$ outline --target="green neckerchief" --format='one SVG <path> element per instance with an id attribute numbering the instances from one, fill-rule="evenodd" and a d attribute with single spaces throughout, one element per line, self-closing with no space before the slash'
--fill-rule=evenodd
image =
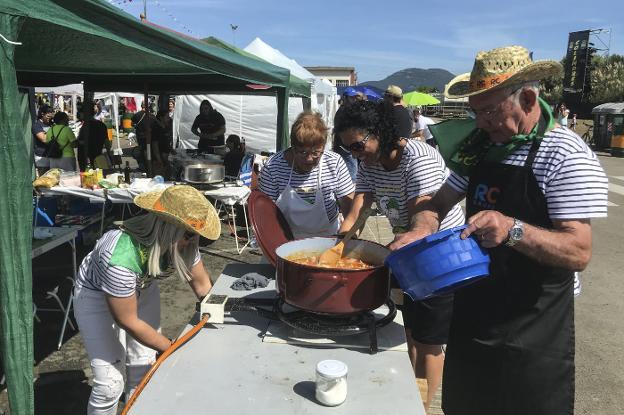
<path id="1" fill-rule="evenodd" d="M 450 170 L 462 176 L 469 176 L 472 170 L 480 161 L 499 162 L 504 159 L 525 143 L 542 139 L 545 133 L 554 127 L 555 121 L 549 105 L 538 96 L 538 101 L 542 114 L 539 121 L 534 127 L 530 133 L 514 135 L 509 142 L 502 145 L 496 145 L 491 142 L 486 132 L 477 128 L 475 120 L 450 120 L 429 127 L 438 144 L 440 152 Z"/>

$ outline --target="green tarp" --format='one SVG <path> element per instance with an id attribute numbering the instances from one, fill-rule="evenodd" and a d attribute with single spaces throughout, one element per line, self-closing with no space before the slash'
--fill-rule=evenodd
<path id="1" fill-rule="evenodd" d="M 24 139 L 30 133 L 26 128 L 30 123 L 24 114 L 28 114 L 28 102 L 18 91 L 14 62 L 15 46 L 0 39 L 0 121 L 0 194 L 0 356 L 5 373 L 12 414 L 30 414 L 34 411 L 32 367 L 33 357 L 33 327 L 31 255 L 32 219 L 32 202 L 31 171 L 32 167 L 31 138 Z M 17 39 L 20 26 L 23 22 L 20 18 L 0 13 L 0 34 L 11 40 Z"/>

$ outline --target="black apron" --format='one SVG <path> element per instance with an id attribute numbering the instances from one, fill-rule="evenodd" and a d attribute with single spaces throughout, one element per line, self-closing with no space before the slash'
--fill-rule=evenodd
<path id="1" fill-rule="evenodd" d="M 465 414 L 487 415 L 492 414 L 547 415 L 572 414 L 574 407 L 574 327 L 573 304 L 573 272 L 541 264 L 509 247 L 503 245 L 489 250 L 491 260 L 489 277 L 456 292 L 443 379 L 443 408 L 446 415 Z M 512 166 L 499 163 L 481 162 L 470 177 L 466 200 L 467 218 L 482 210 L 495 210 L 535 226 L 552 229 L 553 225 L 548 215 L 546 200 L 533 173 L 532 164 L 541 141 L 535 140 L 524 166 Z"/>

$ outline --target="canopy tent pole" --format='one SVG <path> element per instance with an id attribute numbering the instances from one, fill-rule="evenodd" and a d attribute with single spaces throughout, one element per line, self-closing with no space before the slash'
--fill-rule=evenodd
<path id="1" fill-rule="evenodd" d="M 24 18 L 4 13 L 0 15 L 0 32 L 4 39 L 0 40 L 0 102 L 8 104 L 0 106 L 0 172 L 0 253 L 0 319 L 0 356 L 6 378 L 11 413 L 15 415 L 34 414 L 33 369 L 32 259 L 32 190 L 31 179 L 33 158 L 32 137 L 30 133 L 31 121 L 27 94 L 19 94 L 14 59 L 16 44 L 5 40 L 16 41 Z"/>
<path id="2" fill-rule="evenodd" d="M 113 151 L 113 155 L 122 155 L 123 153 L 120 145 L 119 128 L 119 98 L 117 93 L 113 93 L 112 96 L 114 123 L 115 127 L 116 143 L 116 147 Z"/>
<path id="3" fill-rule="evenodd" d="M 145 147 L 146 168 L 148 177 L 152 177 L 152 170 L 151 147 L 151 143 L 152 139 L 151 134 L 151 118 L 149 101 L 148 90 L 148 84 L 144 82 L 144 100 L 143 102 L 145 106 L 145 128 L 144 126 L 146 149 Z"/>
<path id="4" fill-rule="evenodd" d="M 279 151 L 283 150 L 289 147 L 289 133 L 288 100 L 290 91 L 288 87 L 277 89 L 277 103 L 278 109 L 277 118 L 276 141 L 276 150 Z"/>

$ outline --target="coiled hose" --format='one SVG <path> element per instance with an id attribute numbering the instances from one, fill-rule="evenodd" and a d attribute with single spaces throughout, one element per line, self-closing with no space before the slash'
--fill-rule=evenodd
<path id="1" fill-rule="evenodd" d="M 123 409 L 121 415 L 126 415 L 129 411 L 138 397 L 160 365 L 163 361 L 183 344 L 196 334 L 207 322 L 209 318 L 209 314 L 204 314 L 201 320 L 190 330 L 177 340 L 165 351 L 162 354 L 155 362 L 149 370 L 144 376 Z"/>

